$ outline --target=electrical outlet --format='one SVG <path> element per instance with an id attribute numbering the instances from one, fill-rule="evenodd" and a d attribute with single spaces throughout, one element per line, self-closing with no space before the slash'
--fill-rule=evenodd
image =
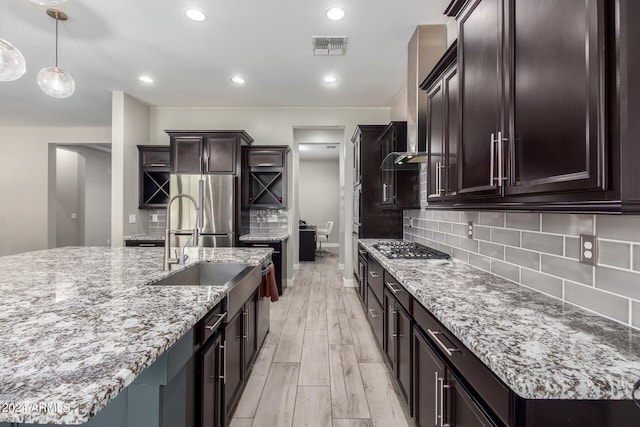
<path id="1" fill-rule="evenodd" d="M 136 215 L 134 214 L 130 214 L 129 217 L 129 223 L 131 224 L 135 224 L 136 222 Z"/>
<path id="2" fill-rule="evenodd" d="M 470 220 L 467 224 L 467 238 L 469 239 L 473 239 L 473 222 L 471 221 Z"/>
<path id="3" fill-rule="evenodd" d="M 580 262 L 591 265 L 597 265 L 597 237 L 594 235 L 580 235 Z"/>
<path id="4" fill-rule="evenodd" d="M 413 228 L 414 224 L 414 219 L 413 217 L 409 217 L 409 228 Z"/>
<path id="5" fill-rule="evenodd" d="M 151 214 L 151 222 L 157 223 L 159 220 L 159 215 L 157 214 Z"/>
<path id="6" fill-rule="evenodd" d="M 75 213 L 71 213 L 70 217 L 72 220 L 76 220 L 77 218 L 77 213 L 73 212 Z"/>

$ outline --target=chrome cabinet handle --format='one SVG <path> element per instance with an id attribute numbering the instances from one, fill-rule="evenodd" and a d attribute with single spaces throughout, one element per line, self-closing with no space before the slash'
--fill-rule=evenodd
<path id="1" fill-rule="evenodd" d="M 440 427 L 444 427 L 444 379 L 442 378 L 438 378 L 439 387 L 440 393 L 440 413 L 439 417 L 440 421 Z"/>
<path id="2" fill-rule="evenodd" d="M 269 245 L 267 244 L 252 244 L 252 247 L 269 247 Z"/>
<path id="3" fill-rule="evenodd" d="M 204 327 L 210 331 L 213 331 L 217 329 L 219 325 L 223 322 L 227 314 L 227 312 L 226 312 L 222 314 L 215 314 L 215 316 L 219 318 L 218 319 L 213 325 L 207 325 Z"/>
<path id="4" fill-rule="evenodd" d="M 383 183 L 383 201 L 385 201 L 386 202 L 388 198 L 387 195 L 387 184 L 385 183 Z"/>
<path id="5" fill-rule="evenodd" d="M 498 169 L 497 173 L 498 187 L 502 187 L 504 183 L 503 182 L 507 178 L 503 176 L 504 170 L 504 149 L 503 145 L 506 139 L 502 137 L 502 133 L 500 130 L 498 133 L 497 147 L 498 151 Z"/>
<path id="6" fill-rule="evenodd" d="M 449 348 L 436 336 L 444 334 L 440 331 L 433 331 L 427 328 L 427 332 L 436 343 L 448 356 L 452 356 L 454 351 L 455 352 L 460 352 L 460 350 L 455 348 Z"/>
<path id="7" fill-rule="evenodd" d="M 396 286 L 394 283 L 390 282 L 386 282 L 387 285 L 391 291 L 395 294 L 402 292 L 404 291 Z"/>
<path id="8" fill-rule="evenodd" d="M 490 153 L 490 174 L 489 172 L 490 177 L 489 186 L 493 186 L 494 181 L 495 181 L 494 171 L 494 167 L 495 147 L 494 148 L 495 140 L 495 134 L 491 132 Z"/>
<path id="9" fill-rule="evenodd" d="M 442 194 L 442 189 L 443 191 L 442 184 L 442 172 L 443 166 L 441 162 L 437 162 L 436 165 L 436 194 L 439 198 Z"/>
<path id="10" fill-rule="evenodd" d="M 245 308 L 243 310 L 244 321 L 243 328 L 243 339 L 246 341 L 248 341 L 248 310 L 249 309 Z"/>
<path id="11" fill-rule="evenodd" d="M 370 276 L 373 278 L 378 278 L 379 276 L 376 272 L 372 271 L 369 271 Z"/>
<path id="12" fill-rule="evenodd" d="M 376 318 L 380 316 L 376 314 L 375 315 L 375 310 L 373 309 L 369 309 L 369 312 L 372 318 Z"/>
<path id="13" fill-rule="evenodd" d="M 223 380 L 223 384 L 226 384 L 226 339 L 220 347 L 219 346 L 221 365 L 222 374 L 219 378 Z"/>

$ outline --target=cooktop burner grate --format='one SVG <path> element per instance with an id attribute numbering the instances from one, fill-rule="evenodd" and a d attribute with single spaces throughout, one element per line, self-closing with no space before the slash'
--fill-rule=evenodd
<path id="1" fill-rule="evenodd" d="M 372 246 L 388 258 L 393 259 L 416 259 L 439 260 L 447 260 L 451 259 L 450 255 L 441 251 L 422 245 L 418 243 L 401 241 L 383 241 L 375 244 Z"/>

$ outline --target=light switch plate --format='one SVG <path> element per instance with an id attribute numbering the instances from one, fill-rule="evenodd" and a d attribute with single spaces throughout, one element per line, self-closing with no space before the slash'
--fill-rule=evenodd
<path id="1" fill-rule="evenodd" d="M 414 224 L 414 219 L 413 217 L 409 217 L 409 228 L 413 228 Z"/>
<path id="2" fill-rule="evenodd" d="M 135 224 L 136 222 L 136 215 L 134 214 L 130 214 L 129 217 L 129 223 L 131 224 Z"/>
<path id="3" fill-rule="evenodd" d="M 597 265 L 597 236 L 593 235 L 580 235 L 580 262 L 591 265 Z"/>

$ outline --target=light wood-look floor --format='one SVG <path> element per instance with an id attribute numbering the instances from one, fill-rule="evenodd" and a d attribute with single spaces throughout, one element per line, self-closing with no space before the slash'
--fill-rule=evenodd
<path id="1" fill-rule="evenodd" d="M 301 269 L 295 273 L 294 286 L 287 289 L 278 302 L 272 303 L 270 331 L 254 366 L 231 422 L 231 427 L 277 427 L 304 426 L 369 427 L 408 426 L 412 425 L 393 385 L 391 374 L 376 343 L 355 288 L 343 288 L 342 275 L 337 266 L 338 258 L 335 254 L 321 258 L 316 258 L 316 262 L 301 262 Z"/>

